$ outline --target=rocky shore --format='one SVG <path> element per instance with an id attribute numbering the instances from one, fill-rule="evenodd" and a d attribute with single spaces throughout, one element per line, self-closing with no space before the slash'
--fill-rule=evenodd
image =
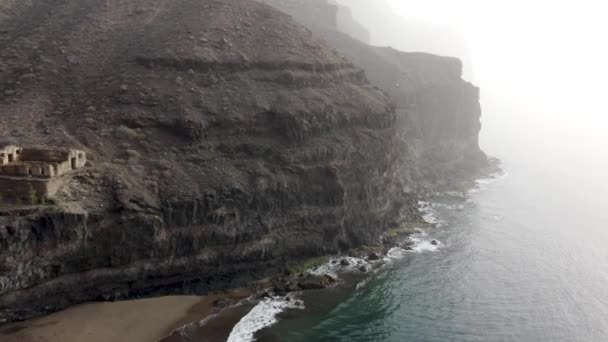
<path id="1" fill-rule="evenodd" d="M 60 0 L 33 2 L 8 1 L 0 4 L 0 109 L 0 134 L 22 144 L 77 148 L 86 152 L 90 165 L 76 173 L 46 205 L 26 206 L 0 201 L 0 322 L 22 321 L 91 301 L 112 301 L 163 295 L 202 295 L 284 273 L 317 257 L 386 244 L 420 220 L 417 205 L 420 195 L 431 190 L 461 186 L 481 174 L 488 161 L 478 145 L 480 107 L 478 89 L 462 80 L 460 63 L 455 59 L 376 48 L 344 35 L 337 26 L 315 27 L 267 5 L 249 0 L 136 0 L 132 1 Z M 297 289 L 329 285 L 330 278 L 294 279 Z M 284 281 L 274 287 L 294 285 Z"/>
<path id="2" fill-rule="evenodd" d="M 293 303 L 294 307 L 303 306 L 303 301 L 297 298 L 304 292 L 314 292 L 341 285 L 345 280 L 321 270 L 326 265 L 341 272 L 349 272 L 360 278 L 371 276 L 375 267 L 383 263 L 382 247 L 358 249 L 342 257 L 335 258 L 325 257 L 312 260 L 291 269 L 294 273 L 249 283 L 248 287 L 218 292 L 204 296 L 167 296 L 158 298 L 84 304 L 37 319 L 0 326 L 0 336 L 2 341 L 11 342 L 42 342 L 119 341 L 142 342 L 156 341 L 165 342 L 184 342 L 199 338 L 209 341 L 226 341 L 237 323 L 257 305 L 262 301 L 281 300 Z"/>
<path id="3" fill-rule="evenodd" d="M 199 339 L 207 341 L 247 341 L 257 337 L 273 340 L 267 330 L 274 321 L 305 309 L 304 298 L 313 302 L 329 296 L 337 306 L 340 297 L 334 298 L 337 294 L 349 293 L 379 272 L 392 260 L 420 250 L 420 239 L 414 236 L 426 235 L 425 231 L 432 232 L 440 223 L 433 217 L 427 202 L 419 202 L 417 221 L 385 232 L 378 245 L 354 248 L 341 255 L 312 258 L 300 263 L 292 263 L 281 274 L 265 279 L 248 283 L 247 287 L 218 292 L 204 296 L 172 296 L 143 300 L 131 300 L 112 303 L 94 303 L 77 306 L 46 317 L 0 327 L 0 335 L 8 341 L 30 342 L 81 341 L 85 338 L 93 342 L 111 340 L 136 342 L 140 341 L 183 342 Z M 428 238 L 425 242 L 436 248 L 443 244 L 437 240 Z M 259 325 L 248 324 L 248 316 L 254 314 L 250 320 Z M 245 322 L 245 327 L 238 327 Z"/>

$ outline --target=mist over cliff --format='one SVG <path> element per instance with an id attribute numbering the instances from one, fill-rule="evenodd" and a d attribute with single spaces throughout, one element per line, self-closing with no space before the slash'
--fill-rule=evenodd
<path id="1" fill-rule="evenodd" d="M 405 16 L 391 7 L 390 1 L 386 0 L 369 1 L 365 0 L 335 0 L 343 8 L 352 15 L 352 18 L 369 32 L 369 41 L 372 45 L 383 46 L 389 46 L 402 51 L 413 52 L 425 52 L 438 55 L 455 57 L 461 59 L 463 63 L 463 79 L 473 81 L 474 79 L 471 55 L 466 39 L 460 31 L 450 27 L 435 25 L 418 18 Z"/>
<path id="2" fill-rule="evenodd" d="M 407 184 L 436 186 L 439 182 L 446 186 L 457 183 L 457 179 L 465 179 L 484 165 L 487 160 L 479 145 L 480 118 L 481 114 L 479 89 L 463 79 L 463 62 L 456 58 L 433 55 L 428 53 L 406 52 L 391 47 L 377 46 L 365 42 L 359 35 L 359 31 L 352 31 L 352 27 L 361 25 L 355 17 L 350 16 L 351 10 L 344 5 L 325 0 L 306 1 L 300 0 L 261 0 L 289 14 L 327 41 L 342 54 L 364 69 L 371 82 L 389 95 L 397 110 L 397 124 L 400 128 L 398 135 L 402 138 L 401 157 L 414 162 L 402 162 L 412 167 L 403 167 L 402 172 Z M 388 3 L 380 1 L 372 3 L 356 2 L 355 5 L 366 5 L 359 10 L 370 9 L 366 17 L 381 19 L 374 14 L 389 10 Z M 341 23 L 328 16 L 321 21 L 316 13 L 335 13 L 344 12 Z M 407 40 L 392 36 L 401 44 L 406 44 Z M 391 13 L 387 18 L 400 19 L 396 14 Z M 344 25 L 345 21 L 355 23 L 350 25 Z M 379 22 L 377 27 L 385 27 Z"/>

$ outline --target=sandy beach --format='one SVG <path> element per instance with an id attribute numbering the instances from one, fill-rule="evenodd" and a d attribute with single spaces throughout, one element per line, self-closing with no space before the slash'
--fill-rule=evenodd
<path id="1" fill-rule="evenodd" d="M 0 327 L 0 341 L 5 342 L 122 342 L 146 342 L 157 341 L 171 334 L 173 330 L 189 323 L 199 321 L 218 311 L 212 303 L 221 298 L 231 298 L 235 300 L 239 300 L 250 295 L 250 291 L 241 289 L 225 294 L 202 296 L 173 296 L 118 302 L 96 303 L 90 303 L 77 306 L 40 318 L 24 322 L 5 325 Z"/>

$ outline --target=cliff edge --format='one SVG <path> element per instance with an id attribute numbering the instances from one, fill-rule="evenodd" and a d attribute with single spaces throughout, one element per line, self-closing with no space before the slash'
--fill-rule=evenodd
<path id="1" fill-rule="evenodd" d="M 397 117 L 396 122 L 398 141 L 393 147 L 399 150 L 397 163 L 401 165 L 399 176 L 409 191 L 419 191 L 423 189 L 444 190 L 464 187 L 471 180 L 482 174 L 488 165 L 488 159 L 479 146 L 479 139 L 481 110 L 479 100 L 479 89 L 462 78 L 463 68 L 462 63 L 458 58 L 439 56 L 422 52 L 403 52 L 390 47 L 371 46 L 360 39 L 348 27 L 360 26 L 351 15 L 347 16 L 352 24 L 344 25 L 337 21 L 315 19 L 314 13 L 325 12 L 337 13 L 343 7 L 330 0 L 259 0 L 293 16 L 296 20 L 307 27 L 359 67 L 364 69 L 371 83 L 388 95 L 396 110 Z M 341 10 L 345 13 L 350 13 L 347 8 Z M 375 4 L 382 7 L 386 4 Z"/>

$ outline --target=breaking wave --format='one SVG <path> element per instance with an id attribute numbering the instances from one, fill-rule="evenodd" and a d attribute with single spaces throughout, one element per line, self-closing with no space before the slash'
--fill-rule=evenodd
<path id="1" fill-rule="evenodd" d="M 247 342 L 254 341 L 255 333 L 278 322 L 277 315 L 289 309 L 304 309 L 304 303 L 300 300 L 295 300 L 291 297 L 276 297 L 263 299 L 246 315 L 234 326 L 228 338 L 227 342 Z"/>
<path id="2" fill-rule="evenodd" d="M 410 238 L 414 245 L 410 248 L 415 252 L 433 252 L 439 249 L 441 242 L 435 239 L 429 239 L 421 234 L 415 234 L 417 235 Z"/>

